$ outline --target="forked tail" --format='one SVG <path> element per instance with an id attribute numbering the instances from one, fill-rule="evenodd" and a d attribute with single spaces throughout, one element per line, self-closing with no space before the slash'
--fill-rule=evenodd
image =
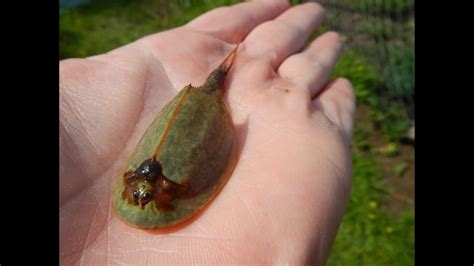
<path id="1" fill-rule="evenodd" d="M 224 84 L 225 79 L 230 69 L 233 65 L 236 57 L 236 53 L 239 46 L 239 44 L 236 45 L 236 46 L 230 53 L 222 62 L 219 66 L 218 68 L 211 72 L 206 81 L 202 86 L 203 91 L 212 92 L 217 91 L 222 89 Z"/>
<path id="2" fill-rule="evenodd" d="M 234 49 L 230 52 L 220 65 L 220 67 L 225 67 L 228 72 L 233 65 L 236 57 L 236 53 L 240 44 L 239 42 Z"/>

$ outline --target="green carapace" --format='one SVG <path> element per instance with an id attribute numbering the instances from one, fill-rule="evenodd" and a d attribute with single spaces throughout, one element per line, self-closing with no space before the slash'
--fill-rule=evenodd
<path id="1" fill-rule="evenodd" d="M 190 219 L 206 206 L 220 191 L 230 176 L 237 160 L 237 141 L 232 121 L 227 107 L 224 101 L 223 87 L 226 76 L 232 65 L 236 55 L 238 45 L 209 76 L 204 84 L 199 87 L 187 86 L 178 93 L 160 112 L 143 135 L 128 161 L 123 172 L 118 177 L 114 186 L 112 197 L 114 211 L 122 221 L 129 225 L 143 229 L 163 228 L 178 224 Z"/>

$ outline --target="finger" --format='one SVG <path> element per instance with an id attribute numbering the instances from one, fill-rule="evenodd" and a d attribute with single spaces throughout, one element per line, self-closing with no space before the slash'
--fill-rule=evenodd
<path id="1" fill-rule="evenodd" d="M 352 136 L 356 105 L 355 104 L 355 94 L 352 85 L 349 80 L 342 78 L 338 78 L 327 85 L 313 102 L 314 109 L 313 116 L 317 117 L 323 115 L 334 125 L 341 131 L 346 138 L 347 142 L 350 143 Z"/>
<path id="2" fill-rule="evenodd" d="M 186 26 L 213 36 L 230 43 L 237 43 L 243 40 L 247 35 L 251 31 L 257 26 L 265 21 L 273 19 L 290 7 L 290 6 L 287 0 L 279 0 L 263 1 L 257 1 L 247 2 L 234 5 L 230 7 L 223 7 L 215 9 L 202 15 L 188 23 Z"/>
<path id="3" fill-rule="evenodd" d="M 307 87 L 310 91 L 312 97 L 313 99 L 326 83 L 329 76 L 339 56 L 343 46 L 340 36 L 334 32 L 327 32 L 315 40 L 302 52 L 288 57 L 281 65 L 278 70 L 278 74 L 282 77 L 290 81 L 303 87 Z"/>
<path id="4" fill-rule="evenodd" d="M 308 3 L 296 6 L 286 11 L 274 20 L 263 23 L 257 27 L 245 38 L 246 50 L 249 54 L 268 60 L 275 70 L 280 63 L 290 55 L 300 50 L 304 45 L 307 39 L 322 21 L 324 17 L 324 9 L 319 4 L 313 3 Z"/>

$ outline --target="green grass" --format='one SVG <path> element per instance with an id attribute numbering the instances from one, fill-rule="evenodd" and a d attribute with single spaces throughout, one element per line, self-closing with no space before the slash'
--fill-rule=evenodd
<path id="1" fill-rule="evenodd" d="M 403 108 L 396 99 L 397 91 L 387 92 L 386 88 L 395 87 L 401 90 L 412 89 L 412 69 L 405 70 L 403 58 L 413 58 L 412 47 L 395 43 L 396 52 L 387 70 L 382 70 L 379 64 L 368 59 L 366 51 L 351 49 L 345 51 L 336 65 L 331 78 L 342 76 L 351 80 L 355 89 L 359 110 L 367 110 L 362 114 L 370 123 L 356 123 L 354 132 L 353 171 L 353 186 L 351 199 L 328 261 L 328 265 L 413 265 L 414 251 L 414 218 L 413 209 L 408 208 L 397 214 L 390 213 L 388 207 L 393 189 L 384 184 L 383 163 L 380 159 L 381 155 L 380 144 L 374 141 L 375 136 L 381 136 L 383 144 L 396 143 L 410 124 Z M 146 35 L 182 25 L 202 13 L 215 7 L 240 2 L 233 0 L 177 0 L 173 1 L 155 0 L 134 1 L 130 0 L 101 0 L 77 9 L 65 9 L 60 11 L 60 58 L 84 57 L 106 52 Z M 344 5 L 355 5 L 356 10 L 372 11 L 384 8 L 392 13 L 396 3 L 401 3 L 404 10 L 411 5 L 412 0 L 369 1 L 376 5 L 368 7 L 368 1 L 343 0 L 338 2 Z M 384 80 L 385 71 L 398 71 L 403 70 L 408 73 L 404 80 Z M 359 27 L 362 34 L 389 34 L 384 27 Z M 408 167 L 405 163 L 388 167 L 394 175 L 402 175 Z M 399 23 L 404 27 L 413 27 L 412 21 Z M 323 30 L 318 30 L 312 37 L 319 35 Z M 326 24 L 324 30 L 330 29 Z M 403 83 L 405 87 L 398 86 Z"/>
<path id="2" fill-rule="evenodd" d="M 394 142 L 401 138 L 410 125 L 409 120 L 403 106 L 396 99 L 392 98 L 394 95 L 387 94 L 387 90 L 383 89 L 387 82 L 382 79 L 381 69 L 375 64 L 368 61 L 362 52 L 357 50 L 350 50 L 343 53 L 340 59 L 336 65 L 330 78 L 334 78 L 342 76 L 347 78 L 352 82 L 355 89 L 357 101 L 358 105 L 365 105 L 369 107 L 369 114 L 371 119 L 374 123 L 375 127 L 380 130 L 385 141 Z"/>
<path id="3" fill-rule="evenodd" d="M 387 95 L 381 98 L 403 102 L 403 106 L 412 103 L 405 99 L 414 99 L 414 27 L 413 12 L 409 10 L 414 4 L 414 0 L 383 0 L 373 1 L 341 0 L 333 1 L 327 0 L 329 6 L 324 24 L 327 28 L 334 28 L 347 35 L 348 43 L 352 48 L 356 48 L 359 52 L 372 61 L 371 64 L 376 68 L 384 82 L 379 88 Z M 406 109 L 414 107 L 401 106 Z M 381 104 L 385 106 L 386 102 Z M 393 112 L 398 110 L 389 110 Z"/>
<path id="4" fill-rule="evenodd" d="M 360 14 L 369 15 L 388 16 L 397 19 L 402 19 L 408 15 L 414 6 L 414 0 L 340 0 L 336 1 L 332 0 L 322 0 L 318 2 L 325 4 L 329 4 L 339 9 L 349 11 L 356 12 Z M 308 2 L 306 1 L 294 1 L 297 2 Z"/>
<path id="5" fill-rule="evenodd" d="M 101 0 L 79 8 L 61 10 L 60 19 L 60 58 L 85 57 L 106 52 L 131 42 L 141 37 L 184 24 L 199 15 L 217 6 L 230 5 L 240 1 L 232 0 L 216 0 L 212 1 L 178 0 L 174 1 L 152 0 L 135 1 L 131 0 Z"/>
<path id="6" fill-rule="evenodd" d="M 328 265 L 414 265 L 414 215 L 412 211 L 403 212 L 399 217 L 391 217 L 383 208 L 391 192 L 382 182 L 382 175 L 374 158 L 361 154 L 353 154 L 353 160 L 354 166 L 353 187 L 351 199 L 328 260 Z"/>
<path id="7" fill-rule="evenodd" d="M 400 139 L 408 124 L 407 119 L 396 102 L 389 103 L 379 94 L 378 87 L 383 86 L 385 81 L 381 79 L 380 70 L 375 64 L 371 64 L 361 52 L 356 50 L 349 50 L 342 55 L 333 72 L 331 78 L 342 76 L 348 78 L 354 86 L 359 107 L 364 106 L 369 110 L 366 115 L 372 123 L 368 125 L 359 123 L 355 124 L 353 143 L 355 147 L 353 154 L 353 188 L 350 202 L 334 244 L 333 248 L 328 261 L 328 265 L 414 265 L 414 216 L 413 209 L 406 210 L 397 216 L 389 215 L 386 207 L 392 193 L 392 189 L 384 184 L 379 155 L 396 156 L 398 152 L 398 145 L 387 142 Z M 381 135 L 388 145 L 375 150 L 375 144 L 372 140 L 377 132 Z M 406 165 L 394 167 L 397 175 L 406 170 Z"/>
<path id="8" fill-rule="evenodd" d="M 396 176 L 402 176 L 408 168 L 409 167 L 407 163 L 401 163 L 396 165 L 395 165 L 393 169 L 394 172 Z"/>

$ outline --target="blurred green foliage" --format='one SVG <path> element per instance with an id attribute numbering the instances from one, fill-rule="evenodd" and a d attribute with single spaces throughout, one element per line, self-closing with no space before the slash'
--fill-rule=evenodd
<path id="1" fill-rule="evenodd" d="M 353 174 L 353 185 L 351 199 L 328 261 L 328 265 L 413 265 L 414 251 L 414 217 L 412 209 L 408 209 L 397 215 L 389 214 L 387 206 L 392 190 L 384 184 L 379 153 L 376 149 L 380 145 L 374 142 L 374 137 L 380 133 L 385 144 L 398 141 L 410 124 L 403 105 L 396 99 L 412 92 L 414 87 L 413 66 L 413 42 L 412 37 L 404 35 L 400 38 L 391 40 L 392 34 L 385 25 L 395 24 L 408 29 L 413 28 L 413 20 L 405 20 L 405 15 L 413 6 L 414 0 L 341 0 L 329 2 L 327 9 L 335 6 L 362 14 L 374 14 L 378 12 L 381 16 L 379 22 L 361 20 L 353 32 L 369 37 L 364 40 L 379 38 L 388 42 L 378 42 L 378 49 L 385 54 L 389 52 L 390 57 L 382 64 L 389 66 L 382 68 L 381 63 L 370 59 L 367 50 L 350 47 L 344 52 L 336 65 L 331 78 L 342 76 L 348 78 L 354 86 L 357 98 L 358 110 L 365 110 L 360 115 L 371 123 L 356 123 L 354 131 Z M 60 58 L 84 57 L 106 52 L 144 36 L 181 25 L 210 9 L 239 2 L 235 0 L 177 0 L 173 1 L 159 0 L 99 0 L 78 8 L 62 9 L 60 13 Z M 402 175 L 408 167 L 405 162 L 390 168 L 397 175 Z M 336 28 L 336 24 L 324 24 L 311 38 L 315 38 L 325 30 Z M 329 12 L 327 16 L 328 20 L 336 20 L 337 16 Z M 304 1 L 291 0 L 293 4 Z M 402 18 L 399 22 L 393 18 Z"/>
<path id="2" fill-rule="evenodd" d="M 331 76 L 332 79 L 340 76 L 348 78 L 353 84 L 356 93 L 357 103 L 369 106 L 369 114 L 376 128 L 380 129 L 386 141 L 396 141 L 400 139 L 411 124 L 407 115 L 399 101 L 395 101 L 383 94 L 387 91 L 380 89 L 387 85 L 382 77 L 381 70 L 377 65 L 369 62 L 363 54 L 363 52 L 353 49 L 345 52 L 337 63 Z"/>
<path id="3" fill-rule="evenodd" d="M 407 163 L 401 163 L 396 165 L 395 164 L 394 171 L 395 175 L 399 177 L 403 175 L 405 173 L 409 166 Z"/>
<path id="4" fill-rule="evenodd" d="M 350 49 L 344 52 L 334 69 L 331 78 L 342 76 L 347 78 L 353 83 L 359 108 L 366 107 L 368 110 L 367 115 L 372 124 L 355 124 L 353 143 L 356 149 L 353 153 L 353 183 L 351 199 L 328 261 L 328 265 L 414 265 L 414 217 L 413 210 L 406 210 L 396 217 L 389 215 L 384 207 L 392 192 L 383 182 L 383 175 L 379 158 L 380 151 L 387 156 L 393 156 L 399 153 L 398 145 L 390 143 L 377 151 L 374 146 L 373 140 L 375 131 L 379 131 L 386 142 L 399 140 L 408 127 L 409 121 L 397 102 L 385 99 L 378 88 L 385 85 L 379 68 L 365 57 L 362 51 L 354 49 Z M 394 171 L 401 175 L 407 168 L 400 166 Z"/>
<path id="5" fill-rule="evenodd" d="M 413 46 L 409 46 L 401 42 L 392 42 L 387 46 L 389 47 L 388 51 L 390 55 L 388 62 L 388 66 L 386 69 L 387 87 L 391 88 L 391 91 L 397 95 L 403 95 L 409 93 L 413 90 L 414 86 L 414 51 Z"/>
<path id="6" fill-rule="evenodd" d="M 61 11 L 60 20 L 60 58 L 83 57 L 103 53 L 131 42 L 143 36 L 184 24 L 199 15 L 217 6 L 229 5 L 240 1 L 233 0 L 177 0 L 173 1 L 159 0 L 99 0 L 87 5 L 76 8 L 66 8 Z"/>
<path id="7" fill-rule="evenodd" d="M 414 90 L 415 86 L 414 77 L 414 0 L 319 0 L 326 8 L 327 14 L 325 22 L 326 28 L 334 29 L 345 35 L 352 50 L 357 50 L 376 68 L 377 74 L 383 82 L 377 88 L 378 98 L 381 106 L 386 106 L 387 114 L 373 113 L 374 117 L 388 139 L 393 141 L 408 125 L 402 121 L 398 121 L 392 126 L 388 126 L 381 121 L 396 119 L 398 112 L 404 112 L 409 118 L 414 119 Z M 396 100 L 397 104 L 391 104 Z"/>
<path id="8" fill-rule="evenodd" d="M 393 157 L 399 154 L 400 150 L 399 146 L 397 144 L 393 143 L 388 143 L 379 149 L 379 152 L 383 155 L 389 157 Z"/>
<path id="9" fill-rule="evenodd" d="M 351 198 L 328 260 L 328 265 L 414 265 L 414 212 L 406 212 L 397 217 L 392 217 L 386 213 L 383 207 L 391 193 L 382 182 L 382 175 L 374 158 L 368 155 L 354 154 L 353 159 L 354 164 L 352 193 Z"/>
<path id="10" fill-rule="evenodd" d="M 369 15 L 386 16 L 401 20 L 405 19 L 410 12 L 414 9 L 414 0 L 340 0 L 336 1 L 332 0 L 321 0 L 320 2 L 325 6 L 329 6 L 336 7 L 339 9 L 343 9 L 365 15 Z M 309 2 L 307 1 L 296 1 L 299 2 Z"/>

